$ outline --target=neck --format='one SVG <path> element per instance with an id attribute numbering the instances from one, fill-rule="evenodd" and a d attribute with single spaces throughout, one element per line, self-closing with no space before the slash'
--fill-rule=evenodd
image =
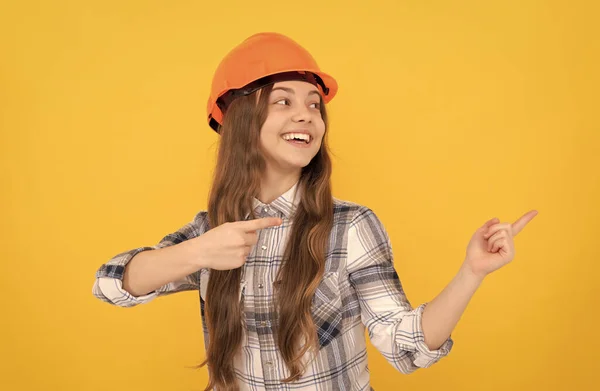
<path id="1" fill-rule="evenodd" d="M 282 173 L 267 169 L 262 178 L 260 196 L 256 197 L 262 202 L 266 204 L 270 203 L 287 191 L 299 180 L 301 171 L 301 169 L 294 173 Z"/>

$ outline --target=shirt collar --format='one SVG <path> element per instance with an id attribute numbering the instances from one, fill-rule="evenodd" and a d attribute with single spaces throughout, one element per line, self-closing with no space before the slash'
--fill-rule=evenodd
<path id="1" fill-rule="evenodd" d="M 270 203 L 266 204 L 262 202 L 255 197 L 253 197 L 253 209 L 256 217 L 276 216 L 281 215 L 289 220 L 300 202 L 301 196 L 299 181 L 284 193 Z M 250 214 L 246 213 L 245 219 L 248 219 Z"/>

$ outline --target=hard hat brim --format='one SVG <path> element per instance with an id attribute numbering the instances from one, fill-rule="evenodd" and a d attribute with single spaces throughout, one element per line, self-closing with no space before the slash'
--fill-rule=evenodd
<path id="1" fill-rule="evenodd" d="M 209 104 L 209 114 L 208 119 L 209 125 L 214 131 L 218 133 L 218 129 L 223 120 L 224 111 L 230 103 L 232 99 L 251 93 L 270 84 L 288 80 L 301 80 L 310 82 L 318 87 L 325 105 L 330 102 L 338 92 L 338 83 L 332 76 L 327 73 L 320 70 L 308 69 L 289 69 L 267 74 L 242 86 L 233 86 L 220 92 L 216 97 L 211 97 L 211 101 Z M 303 77 L 300 75 L 311 75 L 315 76 L 317 83 L 312 83 L 309 76 Z"/>

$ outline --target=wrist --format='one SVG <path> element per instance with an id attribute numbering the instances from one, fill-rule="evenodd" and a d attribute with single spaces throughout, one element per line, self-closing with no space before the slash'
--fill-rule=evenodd
<path id="1" fill-rule="evenodd" d="M 468 264 L 464 263 L 459 270 L 457 276 L 460 280 L 468 284 L 476 287 L 480 285 L 483 281 L 486 275 L 474 272 L 469 266 Z"/>
<path id="2" fill-rule="evenodd" d="M 204 239 L 201 235 L 188 241 L 189 247 L 191 254 L 191 260 L 193 264 L 197 270 L 210 268 L 210 265 L 208 261 L 207 257 L 205 257 L 206 251 L 206 244 Z"/>

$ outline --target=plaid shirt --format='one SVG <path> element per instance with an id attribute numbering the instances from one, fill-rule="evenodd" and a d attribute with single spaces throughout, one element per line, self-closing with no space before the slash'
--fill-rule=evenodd
<path id="1" fill-rule="evenodd" d="M 454 341 L 450 338 L 437 350 L 431 351 L 424 342 L 421 318 L 426 303 L 412 309 L 393 265 L 391 243 L 384 226 L 372 210 L 364 206 L 334 198 L 334 223 L 330 237 L 324 276 L 314 296 L 312 310 L 320 346 L 317 354 L 307 353 L 305 360 L 307 370 L 300 379 L 292 383 L 282 383 L 288 372 L 278 350 L 272 324 L 276 309 L 273 304 L 273 287 L 293 221 L 289 219 L 299 202 L 297 184 L 268 205 L 254 199 L 256 217 L 274 216 L 283 218 L 283 225 L 259 231 L 258 243 L 254 246 L 243 267 L 240 294 L 245 315 L 245 331 L 241 349 L 234 362 L 241 390 L 370 390 L 365 333 L 366 326 L 371 342 L 398 371 L 407 374 L 419 368 L 429 367 L 450 352 Z M 116 255 L 97 270 L 93 293 L 99 299 L 117 306 L 128 307 L 148 302 L 157 297 L 185 290 L 199 290 L 205 342 L 209 341 L 204 319 L 204 308 L 206 289 L 211 270 L 202 269 L 181 281 L 172 282 L 147 295 L 134 297 L 122 288 L 123 271 L 128 261 L 139 252 L 173 245 L 200 235 L 209 229 L 207 211 L 200 211 L 193 220 L 176 232 L 166 236 L 155 246 L 138 248 Z"/>

